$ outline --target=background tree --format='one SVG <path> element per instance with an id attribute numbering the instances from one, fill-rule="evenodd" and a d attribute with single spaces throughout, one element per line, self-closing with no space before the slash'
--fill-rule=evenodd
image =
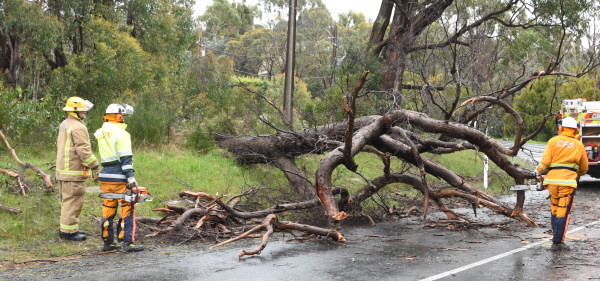
<path id="1" fill-rule="evenodd" d="M 544 120 L 546 116 L 550 113 L 556 114 L 558 112 L 552 112 L 552 107 L 557 108 L 557 104 L 561 102 L 557 96 L 559 89 L 556 89 L 557 79 L 553 77 L 547 77 L 537 81 L 527 88 L 523 90 L 521 94 L 515 97 L 514 104 L 515 110 L 521 113 L 523 120 L 527 126 L 526 134 L 532 134 L 540 120 Z M 555 120 L 550 120 L 549 124 L 543 128 L 541 132 L 537 134 L 536 139 L 542 141 L 547 140 L 556 134 L 556 124 Z M 515 125 L 504 126 L 504 135 L 513 135 Z M 510 116 L 504 116 L 503 121 L 510 123 Z"/>
<path id="2" fill-rule="evenodd" d="M 18 0 L 8 0 L 0 2 L 0 69 L 4 73 L 7 84 L 15 86 L 18 84 L 23 87 L 23 78 L 21 73 L 24 66 L 24 59 L 29 60 L 35 65 L 38 61 L 43 61 L 45 56 L 49 56 L 53 48 L 58 41 L 61 30 L 60 24 L 56 18 L 45 13 L 39 4 Z M 35 86 L 32 90 L 33 98 L 37 99 L 37 95 L 39 90 L 40 72 L 40 65 L 32 66 L 33 80 Z"/>

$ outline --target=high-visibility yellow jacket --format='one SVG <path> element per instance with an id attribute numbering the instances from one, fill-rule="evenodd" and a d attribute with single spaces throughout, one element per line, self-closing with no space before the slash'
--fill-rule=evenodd
<path id="1" fill-rule="evenodd" d="M 130 134 L 125 130 L 127 125 L 123 123 L 117 123 L 105 122 L 101 128 L 97 130 L 94 134 L 98 142 L 101 161 L 103 167 L 98 176 L 98 181 L 115 182 L 127 182 L 127 178 L 134 176 L 133 161 L 133 157 Z"/>
<path id="2" fill-rule="evenodd" d="M 92 173 L 91 169 L 98 168 L 100 163 L 92 152 L 88 131 L 83 121 L 67 114 L 67 118 L 60 124 L 57 141 L 56 176 L 57 180 L 68 181 L 84 181 L 90 178 Z"/>
<path id="3" fill-rule="evenodd" d="M 588 170 L 588 158 L 584 147 L 580 140 L 575 139 L 575 130 L 564 130 L 561 134 L 550 139 L 544 152 L 541 161 L 536 168 L 540 172 L 548 171 L 544 179 L 544 185 L 548 185 L 552 184 L 556 185 L 577 187 L 577 177 L 586 174 Z"/>

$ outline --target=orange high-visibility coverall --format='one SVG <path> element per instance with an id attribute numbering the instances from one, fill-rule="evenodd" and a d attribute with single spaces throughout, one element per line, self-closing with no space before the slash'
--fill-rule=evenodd
<path id="1" fill-rule="evenodd" d="M 98 179 L 101 184 L 101 191 L 107 193 L 124 193 L 127 189 L 127 178 L 134 176 L 133 161 L 133 154 L 131 144 L 131 135 L 126 131 L 127 125 L 123 123 L 107 119 L 103 126 L 94 133 L 97 140 L 103 168 L 98 175 Z M 102 237 L 105 242 L 110 243 L 114 242 L 114 236 L 113 221 L 117 212 L 118 204 L 121 204 L 121 217 L 117 225 L 117 238 L 119 241 L 134 242 L 136 229 L 135 216 L 135 203 L 126 202 L 122 199 L 103 199 L 102 216 Z"/>
<path id="2" fill-rule="evenodd" d="M 550 194 L 551 201 L 550 205 L 551 209 L 551 224 L 553 232 L 553 243 L 558 244 L 564 242 L 564 237 L 567 230 L 573 204 L 579 176 L 586 174 L 588 170 L 588 158 L 583 144 L 575 138 L 577 130 L 573 128 L 563 128 L 562 132 L 548 141 L 546 149 L 543 154 L 542 159 L 536 168 L 540 172 L 544 172 L 548 171 L 544 179 L 544 186 L 546 186 Z"/>

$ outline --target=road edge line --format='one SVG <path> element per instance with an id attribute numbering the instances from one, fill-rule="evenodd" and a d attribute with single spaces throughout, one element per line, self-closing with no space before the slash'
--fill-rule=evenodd
<path id="1" fill-rule="evenodd" d="M 511 255 L 548 242 L 547 239 L 543 241 L 539 241 L 504 253 L 476 262 L 445 272 L 423 279 L 418 280 L 420 281 L 431 281 L 436 280 L 473 268 Z M 581 230 L 600 223 L 600 221 L 595 221 L 578 227 L 571 230 L 566 233 L 571 234 L 577 232 Z"/>

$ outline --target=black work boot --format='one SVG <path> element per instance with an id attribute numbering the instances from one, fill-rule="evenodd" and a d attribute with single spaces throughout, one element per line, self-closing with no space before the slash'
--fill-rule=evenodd
<path id="1" fill-rule="evenodd" d="M 86 235 L 79 233 L 81 232 L 70 233 L 60 232 L 59 237 L 66 240 L 77 241 L 85 241 L 86 239 Z"/>
<path id="2" fill-rule="evenodd" d="M 553 243 L 550 249 L 553 251 L 568 251 L 571 249 L 566 244 L 562 243 Z"/>
<path id="3" fill-rule="evenodd" d="M 108 251 L 114 250 L 118 248 L 117 244 L 114 242 L 104 242 L 102 250 L 103 252 Z"/>
<path id="4" fill-rule="evenodd" d="M 136 252 L 144 250 L 144 247 L 140 245 L 137 245 L 133 242 L 124 242 L 123 247 L 123 251 L 128 252 Z"/>

